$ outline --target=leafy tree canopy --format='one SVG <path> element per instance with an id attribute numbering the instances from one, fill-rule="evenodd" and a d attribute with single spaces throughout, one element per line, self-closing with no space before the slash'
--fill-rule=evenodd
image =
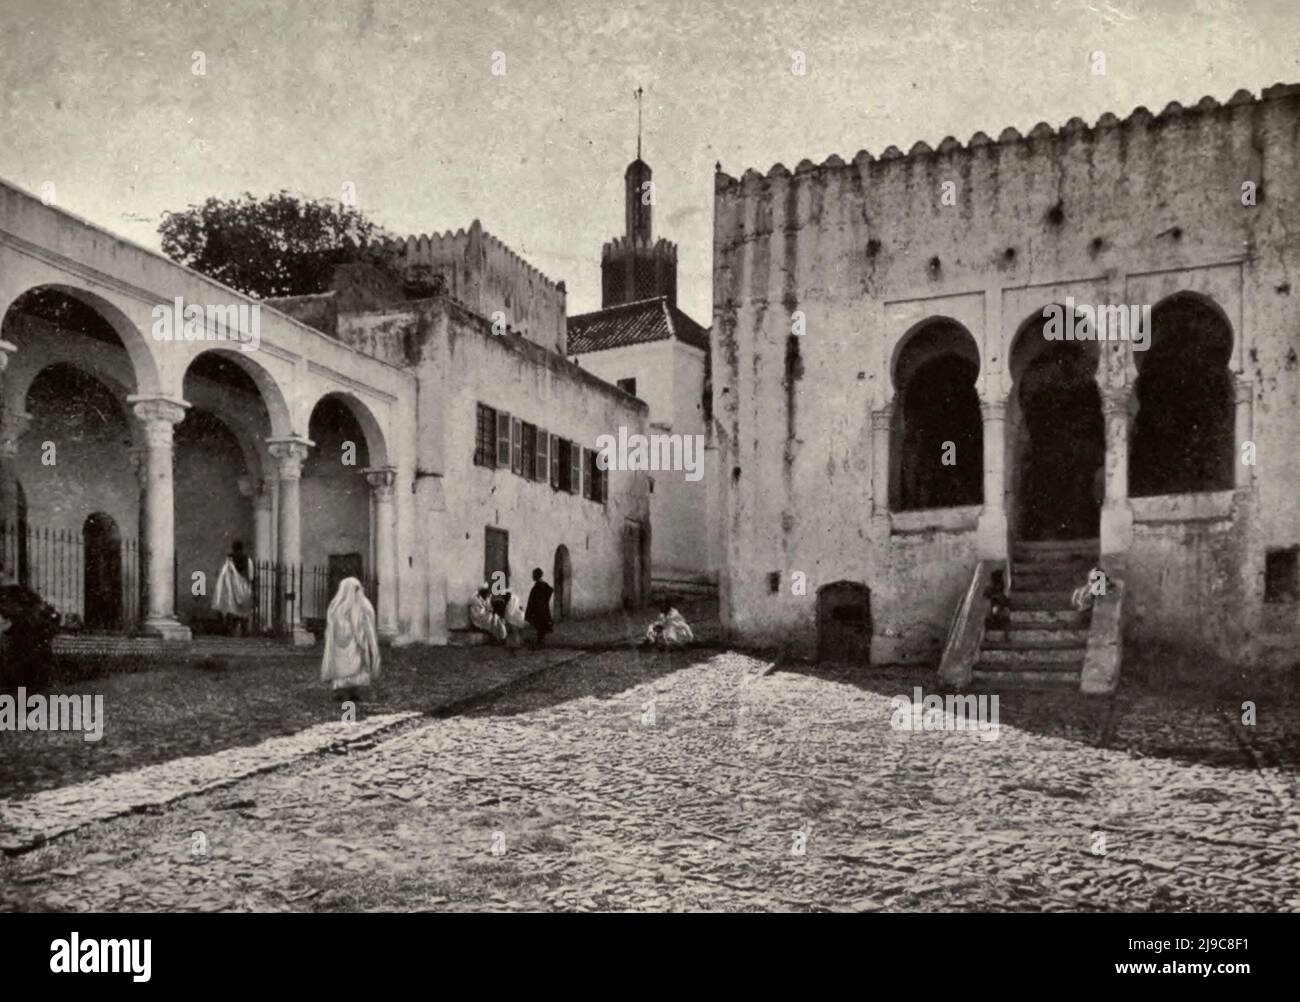
<path id="1" fill-rule="evenodd" d="M 181 212 L 166 212 L 159 226 L 163 252 L 172 259 L 251 296 L 261 298 L 326 292 L 336 265 L 364 261 L 391 271 L 373 244 L 384 232 L 358 210 L 335 201 L 303 199 L 284 190 L 259 199 L 248 193 L 232 200 L 212 197 Z"/>

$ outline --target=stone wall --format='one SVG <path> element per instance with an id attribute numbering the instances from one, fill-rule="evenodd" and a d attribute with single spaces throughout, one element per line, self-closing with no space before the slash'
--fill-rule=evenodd
<path id="1" fill-rule="evenodd" d="M 1207 98 L 1191 109 L 1172 104 L 1157 116 L 1140 107 L 1123 121 L 1108 113 L 1092 127 L 1075 118 L 1058 130 L 1040 123 L 1025 137 L 1008 128 L 995 141 L 979 132 L 964 145 L 955 140 L 841 159 L 716 178 L 714 261 L 714 409 L 722 470 L 723 618 L 739 639 L 813 649 L 815 586 L 843 578 L 871 586 L 880 659 L 935 657 L 953 607 L 979 553 L 1000 544 L 988 497 L 975 525 L 955 529 L 944 511 L 891 516 L 878 491 L 889 481 L 876 457 L 888 464 L 889 408 L 895 404 L 894 362 L 909 334 L 930 317 L 954 320 L 973 336 L 981 358 L 977 389 L 985 408 L 1004 408 L 1016 389 L 1008 364 L 1015 335 L 1047 305 L 1060 302 L 1156 304 L 1174 293 L 1193 292 L 1216 306 L 1233 332 L 1231 369 L 1238 388 L 1237 442 L 1254 441 L 1259 465 L 1239 473 L 1230 532 L 1195 524 L 1115 530 L 1135 559 L 1133 640 L 1167 635 L 1240 657 L 1235 637 L 1254 631 L 1262 599 L 1263 550 L 1300 541 L 1300 450 L 1295 449 L 1300 392 L 1291 272 L 1300 183 L 1300 88 L 1278 86 L 1257 99 L 1242 91 L 1224 105 Z M 1131 390 L 1134 368 L 1128 345 L 1109 345 L 1099 379 L 1118 392 Z M 1004 465 L 986 468 L 986 481 L 1015 494 L 1014 441 L 1007 441 Z M 1269 620 L 1295 635 L 1300 609 L 1282 617 L 1271 609 Z M 997 499 L 1003 554 L 1011 496 Z M 807 574 L 807 596 L 791 595 L 790 572 Z M 1149 592 L 1171 578 L 1177 583 L 1158 598 Z M 772 594 L 768 575 L 780 571 L 782 587 Z M 1254 184 L 1254 205 L 1242 199 L 1246 183 Z"/>

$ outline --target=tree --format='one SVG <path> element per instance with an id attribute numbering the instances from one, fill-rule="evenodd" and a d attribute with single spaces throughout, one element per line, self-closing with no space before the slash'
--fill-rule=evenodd
<path id="1" fill-rule="evenodd" d="M 383 232 L 357 209 L 332 201 L 303 199 L 282 190 L 259 200 L 250 193 L 228 200 L 213 197 L 182 212 L 166 212 L 159 226 L 163 252 L 172 259 L 251 296 L 259 298 L 317 293 L 328 289 L 335 265 L 365 261 L 391 272 L 391 268 L 372 243 Z"/>

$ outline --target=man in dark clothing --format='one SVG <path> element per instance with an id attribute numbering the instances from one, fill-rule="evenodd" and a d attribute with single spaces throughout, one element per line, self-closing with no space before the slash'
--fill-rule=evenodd
<path id="1" fill-rule="evenodd" d="M 542 580 L 544 575 L 542 569 L 536 568 L 533 573 L 534 584 L 530 592 L 525 614 L 526 621 L 536 629 L 536 647 L 544 646 L 546 634 L 552 630 L 552 620 L 550 602 L 553 592 L 551 586 Z"/>

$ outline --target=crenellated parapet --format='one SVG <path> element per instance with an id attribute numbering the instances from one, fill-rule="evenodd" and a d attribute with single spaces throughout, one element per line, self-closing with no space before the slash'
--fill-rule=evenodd
<path id="1" fill-rule="evenodd" d="M 653 241 L 625 236 L 612 239 L 602 247 L 602 309 L 665 295 L 671 305 L 676 305 L 677 245 L 663 238 Z"/>
<path id="2" fill-rule="evenodd" d="M 426 268 L 430 275 L 440 275 L 446 284 L 446 292 L 477 314 L 491 321 L 499 311 L 509 329 L 562 354 L 565 347 L 566 290 L 563 282 L 554 282 L 474 220 L 469 228 L 441 233 L 415 235 L 382 244 L 405 268 Z"/>
<path id="3" fill-rule="evenodd" d="M 1003 129 L 995 141 L 982 131 L 975 132 L 965 145 L 952 136 L 945 137 L 935 149 L 923 141 L 916 142 L 906 154 L 892 144 L 877 157 L 861 149 L 848 164 L 834 153 L 818 164 L 806 159 L 801 161 L 793 172 L 795 176 L 845 168 L 858 171 L 897 161 L 908 163 L 928 159 L 944 159 L 971 154 L 990 146 L 1010 147 L 1009 153 L 1023 152 L 1025 147 L 1051 140 L 1058 142 L 1082 138 L 1122 140 L 1126 133 L 1130 135 L 1153 128 L 1158 129 L 1174 121 L 1222 113 L 1231 109 L 1287 99 L 1300 95 L 1300 84 L 1277 84 L 1264 89 L 1259 99 L 1244 89 L 1238 91 L 1225 103 L 1207 95 L 1190 108 L 1172 101 L 1157 116 L 1141 105 L 1122 120 L 1112 113 L 1104 113 L 1091 128 L 1081 118 L 1073 117 L 1058 129 L 1041 121 L 1025 135 L 1013 127 Z M 746 170 L 739 179 L 719 170 L 715 174 L 715 192 L 721 194 L 742 191 L 762 183 L 791 178 L 792 172 L 782 164 L 777 162 L 765 174 L 752 168 Z"/>

